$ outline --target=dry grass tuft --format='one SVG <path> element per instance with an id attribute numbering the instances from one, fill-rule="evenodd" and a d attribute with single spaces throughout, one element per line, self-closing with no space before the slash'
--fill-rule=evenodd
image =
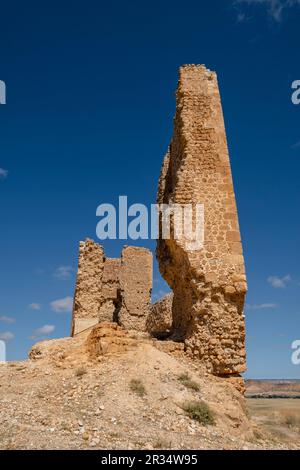
<path id="1" fill-rule="evenodd" d="M 142 397 L 146 395 L 146 390 L 141 380 L 139 379 L 132 379 L 130 382 L 130 389 L 139 396 Z"/>
<path id="2" fill-rule="evenodd" d="M 199 391 L 200 389 L 199 384 L 191 379 L 189 375 L 187 373 L 183 373 L 185 374 L 181 374 L 178 378 L 178 381 L 183 384 L 186 388 L 196 391 Z"/>

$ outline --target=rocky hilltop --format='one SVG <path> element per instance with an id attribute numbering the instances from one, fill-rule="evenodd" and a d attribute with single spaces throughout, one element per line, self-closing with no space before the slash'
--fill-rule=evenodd
<path id="1" fill-rule="evenodd" d="M 179 343 L 161 342 L 141 333 L 128 332 L 115 324 L 103 323 L 79 337 L 40 342 L 31 349 L 29 361 L 0 365 L 1 422 L 0 449 L 158 449 L 162 448 L 181 449 L 230 449 L 263 448 L 271 445 L 261 435 L 259 441 L 245 412 L 244 398 L 227 380 L 209 375 L 200 364 L 187 358 Z M 209 410 L 200 421 L 192 418 L 188 406 L 192 403 L 205 403 Z"/>

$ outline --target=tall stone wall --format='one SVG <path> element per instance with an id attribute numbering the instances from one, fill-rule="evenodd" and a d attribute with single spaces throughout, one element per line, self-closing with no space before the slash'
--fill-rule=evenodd
<path id="1" fill-rule="evenodd" d="M 153 260 L 152 253 L 148 250 L 144 248 L 127 246 L 122 250 L 121 264 L 120 283 L 122 302 L 121 309 L 119 315 L 119 323 L 127 329 L 138 329 L 141 331 L 146 331 L 146 319 L 150 309 L 152 285 L 152 272 Z"/>
<path id="2" fill-rule="evenodd" d="M 178 240 L 158 240 L 157 256 L 161 273 L 172 289 L 174 294 L 172 309 L 173 321 L 173 338 L 185 341 L 187 353 L 202 360 L 210 372 L 221 375 L 226 374 L 237 374 L 245 371 L 245 329 L 243 312 L 244 300 L 247 288 L 239 226 L 220 98 L 216 74 L 208 70 L 204 66 L 188 65 L 180 68 L 180 74 L 176 97 L 176 113 L 174 121 L 174 134 L 162 168 L 158 191 L 158 203 L 197 204 L 204 204 L 204 248 L 191 251 L 185 238 Z"/>
<path id="3" fill-rule="evenodd" d="M 90 239 L 80 243 L 78 269 L 73 309 L 71 335 L 73 336 L 101 322 L 107 321 L 116 322 L 128 329 L 134 329 L 145 331 L 146 318 L 149 312 L 152 286 L 152 267 L 153 261 L 151 252 L 145 248 L 133 247 L 124 247 L 121 259 L 106 258 L 102 247 Z"/>
<path id="4" fill-rule="evenodd" d="M 71 333 L 72 336 L 98 323 L 99 312 L 99 308 L 102 302 L 102 278 L 104 267 L 104 253 L 103 248 L 92 240 L 88 239 L 85 241 L 80 242 L 77 278 L 74 298 L 73 309 Z"/>

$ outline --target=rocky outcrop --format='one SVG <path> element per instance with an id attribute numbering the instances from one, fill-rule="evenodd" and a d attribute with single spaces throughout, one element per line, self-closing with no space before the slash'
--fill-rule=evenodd
<path id="1" fill-rule="evenodd" d="M 109 354 L 117 354 L 122 353 L 137 346 L 137 341 L 131 337 L 129 333 L 115 323 L 103 322 L 92 329 L 86 341 L 86 349 L 90 357 L 93 358 Z"/>
<path id="2" fill-rule="evenodd" d="M 184 340 L 187 354 L 204 362 L 208 371 L 218 375 L 237 374 L 245 371 L 245 329 L 243 312 L 244 300 L 247 288 L 238 219 L 221 104 L 216 74 L 208 70 L 204 66 L 188 65 L 180 68 L 180 74 L 176 97 L 176 113 L 174 121 L 174 134 L 162 168 L 158 191 L 158 204 L 192 204 L 195 211 L 196 204 L 204 204 L 204 246 L 200 249 L 193 250 L 184 235 L 179 239 L 158 239 L 157 256 L 161 274 L 172 289 L 174 294 L 172 310 L 173 320 L 173 339 Z"/>
<path id="3" fill-rule="evenodd" d="M 1 407 L 1 433 L 0 448 L 25 449 L 109 449 L 114 448 L 128 450 L 129 444 L 131 449 L 161 449 L 163 436 L 171 449 L 221 449 L 264 448 L 267 443 L 254 441 L 252 426 L 244 411 L 246 402 L 229 380 L 207 374 L 200 362 L 190 360 L 183 352 L 184 344 L 170 341 L 159 341 L 144 333 L 128 331 L 113 322 L 103 322 L 90 330 L 71 338 L 64 338 L 41 342 L 33 347 L 28 361 L 0 365 L 0 400 L 6 405 Z M 206 426 L 192 418 L 186 411 L 186 403 L 205 403 L 214 417 L 214 423 Z M 142 385 L 145 394 L 141 396 L 135 383 Z M 272 439 L 271 448 L 277 447 Z M 182 377 L 188 378 L 186 383 L 182 381 Z M 196 388 L 189 385 L 196 384 Z"/>

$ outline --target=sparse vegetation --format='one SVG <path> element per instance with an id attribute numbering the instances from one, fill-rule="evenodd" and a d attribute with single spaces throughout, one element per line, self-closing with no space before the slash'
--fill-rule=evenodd
<path id="1" fill-rule="evenodd" d="M 85 367 L 80 367 L 76 369 L 75 374 L 76 377 L 81 377 L 87 373 L 87 371 Z"/>
<path id="2" fill-rule="evenodd" d="M 115 353 L 101 358 L 101 362 L 86 359 L 85 338 L 75 337 L 70 340 L 50 342 L 48 356 L 43 353 L 42 359 L 27 361 L 23 372 L 17 371 L 24 363 L 17 363 L 12 367 L 0 365 L 0 399 L 6 403 L 1 411 L 4 425 L 0 427 L 0 449 L 62 449 L 126 449 L 131 450 L 144 449 L 159 452 L 171 449 L 256 449 L 300 449 L 300 429 L 296 424 L 300 415 L 299 400 L 294 399 L 286 400 L 247 400 L 252 419 L 248 422 L 243 411 L 245 405 L 244 398 L 231 387 L 226 380 L 203 375 L 188 358 L 184 361 L 179 357 L 169 355 L 150 345 L 147 338 L 139 340 L 138 347 L 127 348 L 126 344 Z M 61 369 L 56 368 L 60 350 L 66 350 L 67 360 Z M 197 383 L 197 387 L 188 388 L 194 379 Z M 27 431 L 33 425 L 32 433 Z M 117 338 L 119 331 L 114 330 Z M 25 424 L 19 428 L 20 422 Z"/>
<path id="3" fill-rule="evenodd" d="M 178 381 L 183 384 L 186 388 L 196 391 L 199 391 L 200 389 L 200 388 L 197 382 L 193 381 L 187 373 L 185 373 L 178 376 Z"/>
<path id="4" fill-rule="evenodd" d="M 199 401 L 189 401 L 185 402 L 182 406 L 182 408 L 187 414 L 190 418 L 199 422 L 205 426 L 207 425 L 211 425 L 215 424 L 215 420 L 212 412 L 210 408 L 206 403 L 201 400 Z"/>
<path id="5" fill-rule="evenodd" d="M 264 434 L 262 430 L 258 428 L 255 428 L 254 426 L 253 430 L 253 434 L 254 440 L 253 438 L 254 442 L 256 440 L 260 440 L 264 438 Z"/>
<path id="6" fill-rule="evenodd" d="M 65 431 L 70 431 L 70 426 L 66 421 L 62 421 L 61 424 L 61 429 Z"/>
<path id="7" fill-rule="evenodd" d="M 299 400 L 291 398 L 289 399 L 273 399 L 269 398 L 265 399 L 257 399 L 249 398 L 247 402 L 251 412 L 251 417 L 258 421 L 260 429 L 263 433 L 263 438 L 267 435 L 270 440 L 275 443 L 279 441 L 291 445 L 299 444 L 300 419 Z"/>
<path id="8" fill-rule="evenodd" d="M 118 432 L 114 431 L 115 432 L 110 432 L 109 435 L 111 438 L 116 439 L 120 438 L 121 436 L 122 435 Z"/>
<path id="9" fill-rule="evenodd" d="M 171 442 L 163 437 L 159 437 L 154 443 L 153 445 L 154 449 L 166 450 L 167 449 L 171 448 Z"/>
<path id="10" fill-rule="evenodd" d="M 282 413 L 282 423 L 286 425 L 290 428 L 296 428 L 300 427 L 300 415 L 297 415 L 288 411 Z"/>
<path id="11" fill-rule="evenodd" d="M 141 380 L 139 379 L 132 379 L 130 382 L 130 389 L 139 396 L 142 397 L 146 395 L 146 390 Z"/>

